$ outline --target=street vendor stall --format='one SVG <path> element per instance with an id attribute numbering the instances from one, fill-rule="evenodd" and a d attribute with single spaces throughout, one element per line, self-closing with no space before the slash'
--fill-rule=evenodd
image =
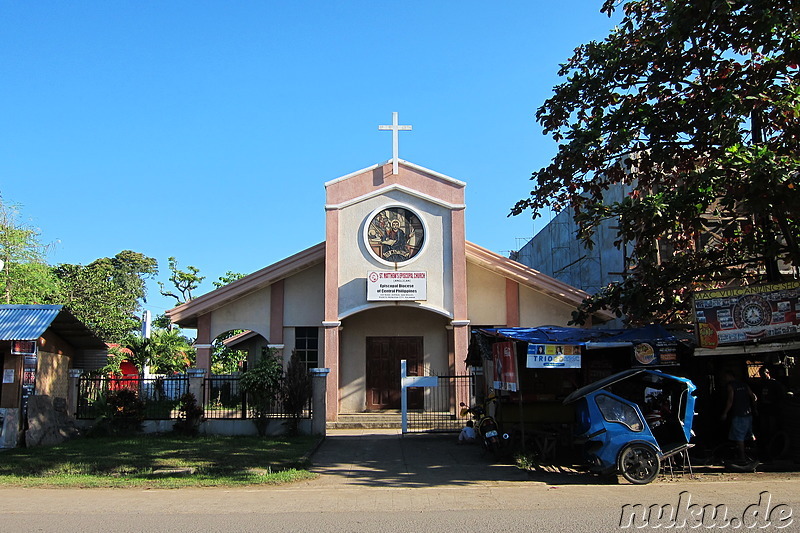
<path id="1" fill-rule="evenodd" d="M 554 451 L 558 444 L 570 444 L 571 427 L 575 417 L 573 406 L 561 403 L 568 395 L 582 386 L 620 371 L 632 368 L 650 368 L 669 367 L 672 373 L 678 372 L 678 339 L 660 325 L 651 325 L 646 327 L 631 329 L 595 329 L 548 326 L 532 328 L 505 328 L 477 329 L 473 331 L 467 365 L 480 369 L 483 379 L 483 392 L 485 396 L 496 394 L 499 399 L 496 416 L 507 430 L 514 430 L 535 440 L 542 451 Z"/>

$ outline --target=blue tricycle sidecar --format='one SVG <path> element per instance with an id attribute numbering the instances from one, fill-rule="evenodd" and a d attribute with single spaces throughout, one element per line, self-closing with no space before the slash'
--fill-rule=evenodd
<path id="1" fill-rule="evenodd" d="M 613 375 L 578 389 L 564 400 L 564 404 L 575 403 L 577 419 L 576 437 L 584 441 L 586 458 L 592 471 L 603 474 L 619 473 L 632 484 L 648 484 L 658 476 L 662 459 L 678 454 L 690 446 L 695 399 L 693 393 L 696 388 L 690 380 L 650 369 L 631 369 Z"/>

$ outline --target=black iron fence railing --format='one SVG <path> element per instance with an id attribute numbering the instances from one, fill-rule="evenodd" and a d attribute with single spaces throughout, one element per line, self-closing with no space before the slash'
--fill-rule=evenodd
<path id="1" fill-rule="evenodd" d="M 420 409 L 409 408 L 407 417 L 408 432 L 412 433 L 421 432 L 451 432 L 460 431 L 468 419 L 460 416 L 460 402 L 469 404 L 474 397 L 475 385 L 475 375 L 451 375 L 449 376 L 438 376 L 437 387 L 427 387 L 423 389 L 416 389 L 417 393 L 421 396 L 420 400 L 424 402 L 424 408 Z"/>
<path id="2" fill-rule="evenodd" d="M 78 397 L 76 418 L 81 419 L 94 419 L 106 414 L 108 394 L 126 390 L 132 391 L 144 405 L 144 418 L 152 420 L 164 420 L 178 418 L 179 401 L 182 395 L 188 392 L 188 378 L 184 375 L 174 375 L 142 378 L 138 376 L 111 377 L 107 376 L 80 376 L 78 383 Z"/>
<path id="3" fill-rule="evenodd" d="M 81 376 L 78 381 L 78 397 L 76 417 L 80 419 L 94 419 L 107 413 L 107 399 L 109 394 L 124 390 L 132 391 L 144 405 L 144 418 L 148 420 L 166 420 L 179 418 L 180 398 L 189 391 L 189 378 L 185 375 L 143 378 L 138 376 L 111 377 L 107 376 Z M 287 403 L 283 398 L 281 381 L 275 400 L 263 405 L 255 405 L 241 387 L 239 375 L 213 375 L 203 380 L 201 398 L 197 398 L 198 404 L 203 406 L 205 419 L 255 419 L 259 413 L 268 418 L 291 418 L 295 415 L 287 411 Z M 311 401 L 310 396 L 303 404 L 296 417 L 303 419 L 311 419 Z"/>
<path id="4" fill-rule="evenodd" d="M 283 398 L 283 379 L 280 381 L 275 399 L 263 405 L 254 405 L 254 401 L 240 386 L 239 375 L 213 375 L 204 380 L 204 410 L 206 419 L 249 419 L 256 418 L 258 413 L 267 418 L 290 418 L 295 415 L 287 411 L 287 404 Z M 297 418 L 311 419 L 311 398 L 309 397 L 297 414 Z"/>

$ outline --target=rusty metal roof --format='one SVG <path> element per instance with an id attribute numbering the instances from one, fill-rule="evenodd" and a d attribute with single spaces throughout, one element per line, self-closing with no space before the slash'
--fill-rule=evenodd
<path id="1" fill-rule="evenodd" d="M 91 348 L 102 349 L 106 347 L 102 340 L 93 333 L 80 321 L 60 305 L 0 305 L 0 340 L 38 340 L 48 328 L 52 328 L 62 338 L 77 348 Z"/>

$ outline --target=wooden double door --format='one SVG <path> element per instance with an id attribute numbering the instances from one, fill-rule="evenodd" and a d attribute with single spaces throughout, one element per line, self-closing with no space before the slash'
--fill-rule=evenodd
<path id="1" fill-rule="evenodd" d="M 407 360 L 407 375 L 412 376 L 422 375 L 423 367 L 423 337 L 366 337 L 366 410 L 398 409 L 401 405 L 400 360 Z M 423 389 L 419 388 L 408 389 L 408 406 L 412 409 L 418 409 L 423 407 Z"/>

